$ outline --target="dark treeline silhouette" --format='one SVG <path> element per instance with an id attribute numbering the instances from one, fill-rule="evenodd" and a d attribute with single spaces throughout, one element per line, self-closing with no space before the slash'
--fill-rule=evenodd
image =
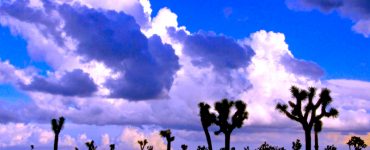
<path id="1" fill-rule="evenodd" d="M 337 148 L 333 145 L 327 145 L 327 147 L 323 150 L 337 150 Z"/>
<path id="2" fill-rule="evenodd" d="M 325 117 L 337 117 L 339 113 L 336 109 L 329 106 L 332 101 L 330 94 L 330 90 L 326 88 L 322 89 L 317 98 L 315 98 L 316 94 L 316 88 L 311 87 L 306 90 L 292 86 L 290 91 L 294 99 L 286 104 L 278 103 L 275 108 L 290 119 L 300 123 L 304 131 L 305 137 L 305 150 L 311 150 L 311 134 L 313 129 L 314 135 L 314 146 L 315 150 L 319 150 L 319 134 L 323 128 L 323 122 L 320 120 Z M 233 101 L 228 99 L 223 99 L 214 103 L 214 107 L 204 102 L 198 103 L 200 120 L 205 136 L 207 142 L 207 146 L 202 145 L 197 147 L 197 150 L 213 150 L 212 144 L 211 133 L 217 136 L 222 133 L 224 136 L 224 147 L 220 150 L 236 150 L 231 145 L 230 141 L 232 132 L 237 128 L 242 128 L 244 121 L 248 119 L 247 104 L 240 100 Z M 51 122 L 52 129 L 54 133 L 54 150 L 58 150 L 59 135 L 63 128 L 65 120 L 63 116 L 58 119 L 52 119 Z M 361 138 L 353 135 L 350 140 L 346 143 L 350 149 L 359 150 L 366 148 L 367 146 Z M 175 138 L 172 134 L 170 129 L 159 131 L 159 133 L 167 142 L 167 150 L 171 150 L 171 143 L 174 142 Z M 273 146 L 264 141 L 256 150 L 285 150 L 284 147 Z M 151 145 L 147 139 L 137 141 L 140 147 L 140 150 L 154 150 L 155 148 Z M 298 138 L 297 140 L 292 142 L 292 150 L 300 150 L 303 146 Z M 85 143 L 85 144 L 89 150 L 97 150 L 93 140 Z M 337 148 L 333 145 L 328 145 L 322 149 L 329 150 L 336 150 Z M 217 131 L 210 132 L 209 128 L 213 125 L 217 127 Z M 181 150 L 188 150 L 188 145 L 182 143 Z M 115 150 L 115 144 L 109 145 L 110 150 Z M 245 147 L 244 150 L 250 150 L 250 147 Z M 34 145 L 31 145 L 31 150 L 34 150 Z M 74 150 L 79 150 L 76 146 Z"/>
<path id="3" fill-rule="evenodd" d="M 285 150 L 285 148 L 284 147 L 272 146 L 270 145 L 266 142 L 264 142 L 261 146 L 256 149 L 257 150 Z"/>

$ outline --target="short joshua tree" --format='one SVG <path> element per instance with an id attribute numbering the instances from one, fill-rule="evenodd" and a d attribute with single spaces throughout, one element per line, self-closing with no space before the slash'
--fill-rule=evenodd
<path id="1" fill-rule="evenodd" d="M 337 150 L 337 148 L 333 145 L 327 145 L 327 147 L 323 150 Z"/>
<path id="2" fill-rule="evenodd" d="M 148 143 L 147 139 L 143 139 L 145 140 L 139 140 L 138 143 L 140 145 L 140 149 L 143 150 L 144 150 L 145 147 Z"/>
<path id="3" fill-rule="evenodd" d="M 97 148 L 98 147 L 94 145 L 94 141 L 93 140 L 90 142 L 86 142 L 85 144 L 88 148 L 88 150 L 96 150 Z"/>
<path id="4" fill-rule="evenodd" d="M 182 144 L 181 147 L 182 150 L 187 150 L 188 146 L 186 144 Z"/>
<path id="5" fill-rule="evenodd" d="M 110 144 L 110 150 L 115 150 L 115 144 Z"/>
<path id="6" fill-rule="evenodd" d="M 355 136 L 350 137 L 352 138 L 347 142 L 347 145 L 349 145 L 349 148 L 350 150 L 352 145 L 355 149 L 356 150 L 361 150 L 362 148 L 366 148 L 367 146 L 363 140 L 359 137 Z"/>
<path id="7" fill-rule="evenodd" d="M 167 150 L 170 150 L 171 148 L 171 141 L 172 143 L 175 139 L 175 137 L 171 136 L 171 130 L 169 129 L 165 130 L 160 131 L 160 135 L 165 138 L 166 138 L 167 144 Z"/>
<path id="8" fill-rule="evenodd" d="M 292 149 L 295 150 L 300 150 L 302 146 L 302 144 L 301 144 L 299 139 L 298 139 L 294 142 L 292 142 Z"/>
<path id="9" fill-rule="evenodd" d="M 150 146 L 147 146 L 147 150 L 153 150 L 153 146 L 152 145 L 148 145 Z"/>

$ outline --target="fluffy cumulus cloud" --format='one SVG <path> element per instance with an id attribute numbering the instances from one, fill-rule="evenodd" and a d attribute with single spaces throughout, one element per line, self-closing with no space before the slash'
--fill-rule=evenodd
<path id="1" fill-rule="evenodd" d="M 178 26 L 177 15 L 168 8 L 162 8 L 152 19 L 150 4 L 147 0 L 100 1 L 94 0 L 19 0 L 0 2 L 0 25 L 10 28 L 12 34 L 22 36 L 27 42 L 27 52 L 31 59 L 46 62 L 52 69 L 43 74 L 34 66 L 19 68 L 6 61 L 0 61 L 0 83 L 12 85 L 26 94 L 31 101 L 13 103 L 0 100 L 0 132 L 13 136 L 0 139 L 0 148 L 8 149 L 18 145 L 36 144 L 47 147 L 51 141 L 52 134 L 49 125 L 50 118 L 55 118 L 62 115 L 68 119 L 64 133 L 61 137 L 61 143 L 66 149 L 76 146 L 84 146 L 84 142 L 94 139 L 99 147 L 106 148 L 112 143 L 126 149 L 138 149 L 137 141 L 148 137 L 150 144 L 158 148 L 165 148 L 164 142 L 157 132 L 161 129 L 172 128 L 177 141 L 185 143 L 189 141 L 197 145 L 204 145 L 204 139 L 199 120 L 197 104 L 202 101 L 212 104 L 221 98 L 242 99 L 248 104 L 249 118 L 245 123 L 245 127 L 231 139 L 241 148 L 247 142 L 254 146 L 267 140 L 278 146 L 280 141 L 279 135 L 290 136 L 283 141 L 288 144 L 299 135 L 303 135 L 298 124 L 291 121 L 275 110 L 276 103 L 291 100 L 289 88 L 294 85 L 304 88 L 311 86 L 331 88 L 334 101 L 332 105 L 341 112 L 337 119 L 324 119 L 324 143 L 331 143 L 343 140 L 349 133 L 369 131 L 370 119 L 369 110 L 370 95 L 366 93 L 370 88 L 370 82 L 340 79 L 322 80 L 324 70 L 316 63 L 296 58 L 289 49 L 284 34 L 264 30 L 258 31 L 242 39 L 236 39 L 217 33 L 202 31 L 191 33 L 183 26 Z M 359 22 L 367 16 L 363 5 L 355 10 L 346 7 L 350 4 L 356 5 L 362 1 L 348 2 L 344 0 L 322 1 L 302 1 L 295 1 L 306 8 L 318 8 L 324 11 L 339 10 L 343 14 Z M 216 146 L 220 147 L 223 139 L 215 136 Z M 250 135 L 262 140 L 256 140 L 244 137 Z M 9 128 L 15 128 L 14 133 L 10 133 Z M 180 142 L 173 146 L 179 148 Z"/>
<path id="2" fill-rule="evenodd" d="M 170 45 L 163 44 L 159 36 L 154 35 L 148 38 L 140 31 L 140 27 L 133 17 L 121 11 L 119 12 L 111 10 L 98 10 L 87 7 L 78 3 L 68 4 L 60 4 L 44 1 L 44 9 L 30 7 L 27 1 L 17 1 L 15 2 L 4 2 L 1 6 L 1 13 L 6 17 L 31 24 L 36 25 L 37 30 L 42 31 L 43 36 L 53 40 L 56 47 L 60 49 L 66 49 L 61 54 L 67 53 L 70 55 L 76 55 L 80 61 L 91 61 L 95 60 L 103 63 L 118 75 L 108 79 L 105 85 L 111 92 L 109 96 L 119 98 L 124 98 L 134 100 L 139 100 L 166 96 L 166 92 L 170 89 L 174 75 L 179 68 L 178 59 Z M 13 11 L 16 6 L 18 11 Z M 33 13 L 24 13 L 29 11 Z"/>
<path id="3" fill-rule="evenodd" d="M 355 24 L 352 28 L 355 32 L 359 33 L 367 37 L 370 35 L 370 1 L 366 0 L 286 0 L 287 3 L 290 8 L 303 10 L 318 9 L 321 11 L 326 12 L 336 11 L 337 12 L 343 16 L 352 19 L 355 23 Z"/>

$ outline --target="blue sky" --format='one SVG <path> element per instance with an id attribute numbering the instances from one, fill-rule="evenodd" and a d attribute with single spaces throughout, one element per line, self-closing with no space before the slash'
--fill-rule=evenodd
<path id="1" fill-rule="evenodd" d="M 324 120 L 324 129 L 320 136 L 322 146 L 334 144 L 340 149 L 348 147 L 343 143 L 352 135 L 361 136 L 369 145 L 370 139 L 370 76 L 370 3 L 366 0 L 340 0 L 336 1 L 292 0 L 281 1 L 261 0 L 244 1 L 240 0 L 226 1 L 165 0 L 161 1 L 137 0 L 109 0 L 105 1 L 81 0 L 51 2 L 43 0 L 0 1 L 0 104 L 0 136 L 0 149 L 19 149 L 34 144 L 44 149 L 49 149 L 52 144 L 53 136 L 49 126 L 50 119 L 65 116 L 67 120 L 66 127 L 61 136 L 61 147 L 67 149 L 76 146 L 83 147 L 86 141 L 93 139 L 103 148 L 113 143 L 124 149 L 138 149 L 137 140 L 148 138 L 151 144 L 159 149 L 165 147 L 165 142 L 158 136 L 158 130 L 171 128 L 176 138 L 172 148 L 176 149 L 186 142 L 191 149 L 205 142 L 198 116 L 197 104 L 202 101 L 212 104 L 222 98 L 241 99 L 248 104 L 249 117 L 242 129 L 236 129 L 232 138 L 232 145 L 239 149 L 246 145 L 256 147 L 265 141 L 277 145 L 288 147 L 293 140 L 300 138 L 302 142 L 304 135 L 298 123 L 289 120 L 274 109 L 277 102 L 286 102 L 291 99 L 289 91 L 290 86 L 295 85 L 301 88 L 312 86 L 331 89 L 334 101 L 331 106 L 337 108 L 340 113 L 338 118 Z M 213 135 L 215 147 L 222 147 L 223 137 Z M 12 137 L 22 137 L 21 140 Z"/>

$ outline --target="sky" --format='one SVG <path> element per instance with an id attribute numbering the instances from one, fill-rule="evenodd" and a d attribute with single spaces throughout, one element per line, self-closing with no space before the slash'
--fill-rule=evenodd
<path id="1" fill-rule="evenodd" d="M 108 149 L 111 143 L 116 144 L 118 149 L 126 150 L 139 149 L 137 141 L 145 138 L 157 149 L 165 149 L 166 143 L 159 135 L 160 130 L 171 129 L 175 139 L 172 148 L 179 149 L 181 144 L 188 144 L 190 149 L 194 149 L 199 145 L 207 145 L 200 121 L 197 103 L 205 102 L 211 105 L 224 98 L 243 100 L 247 104 L 249 115 L 242 128 L 234 130 L 230 143 L 238 149 L 249 146 L 254 150 L 265 141 L 271 144 L 291 148 L 291 142 L 298 138 L 304 141 L 304 133 L 299 124 L 287 118 L 275 109 L 277 103 L 285 103 L 292 99 L 289 89 L 293 85 L 303 89 L 313 86 L 319 91 L 323 88 L 330 88 L 333 101 L 330 106 L 339 109 L 339 116 L 335 118 L 325 118 L 323 130 L 320 134 L 320 147 L 334 144 L 340 149 L 347 148 L 346 141 L 353 135 L 360 136 L 370 146 L 370 2 L 366 0 L 235 0 L 231 1 L 215 0 L 164 0 L 160 1 L 140 0 L 0 0 L 0 136 L 0 149 L 8 150 L 29 148 L 32 143 L 38 149 L 51 149 L 53 142 L 53 133 L 50 126 L 50 119 L 63 116 L 67 119 L 60 136 L 60 148 L 70 149 L 76 146 L 83 150 L 85 141 L 94 140 L 100 149 Z M 217 136 L 211 135 L 216 150 L 223 146 L 223 135 Z M 211 126 L 210 131 L 217 131 L 217 126 Z"/>

